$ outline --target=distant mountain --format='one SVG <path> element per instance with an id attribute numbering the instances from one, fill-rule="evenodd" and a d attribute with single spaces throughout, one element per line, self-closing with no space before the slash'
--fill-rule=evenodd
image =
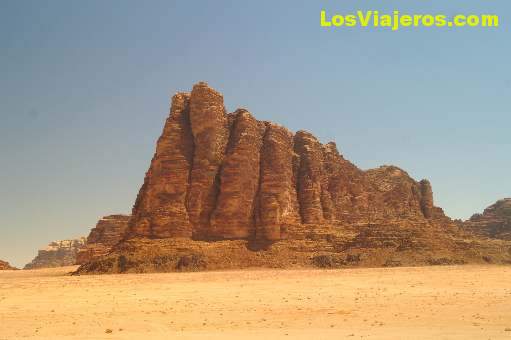
<path id="1" fill-rule="evenodd" d="M 18 268 L 11 267 L 9 263 L 4 261 L 0 260 L 0 270 L 14 270 Z"/>
<path id="2" fill-rule="evenodd" d="M 56 241 L 51 242 L 46 248 L 38 250 L 38 254 L 29 264 L 25 265 L 24 269 L 34 269 L 76 265 L 76 257 L 79 250 L 85 246 L 86 240 L 85 236 L 77 239 Z"/>
<path id="3" fill-rule="evenodd" d="M 462 227 L 471 232 L 479 236 L 497 239 L 511 240 L 511 198 L 504 198 L 486 208 L 482 214 L 475 214 L 468 220 L 461 223 Z"/>

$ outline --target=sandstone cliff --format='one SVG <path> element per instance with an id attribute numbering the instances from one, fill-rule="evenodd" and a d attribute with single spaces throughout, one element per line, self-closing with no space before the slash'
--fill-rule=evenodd
<path id="1" fill-rule="evenodd" d="M 507 261 L 507 245 L 502 243 L 482 244 L 464 233 L 434 204 L 432 186 L 426 179 L 418 182 L 396 166 L 384 166 L 366 171 L 361 170 L 342 156 L 333 142 L 323 144 L 308 131 L 294 133 L 277 124 L 256 120 L 245 108 L 226 114 L 222 95 L 202 82 L 195 85 L 190 93 L 178 93 L 172 99 L 170 113 L 156 146 L 156 150 L 135 203 L 125 238 L 110 255 L 85 264 L 79 271 L 88 272 L 174 270 L 186 267 L 209 268 L 236 268 L 250 266 L 300 266 L 321 263 L 325 266 L 356 265 L 383 265 L 457 263 L 481 260 L 481 252 L 486 252 L 499 261 Z"/>
<path id="2" fill-rule="evenodd" d="M 255 238 L 274 241 L 282 239 L 301 224 L 366 221 L 370 217 L 400 218 L 413 217 L 427 219 L 443 218 L 443 213 L 434 207 L 431 186 L 427 180 L 416 182 L 405 172 L 395 167 L 387 166 L 365 172 L 359 169 L 340 155 L 334 143 L 322 144 L 310 133 L 301 130 L 295 134 L 273 123 L 257 121 L 248 111 L 241 109 L 226 115 L 222 96 L 203 82 L 193 86 L 191 93 L 180 93 L 174 96 L 169 117 L 157 145 L 156 151 L 133 209 L 133 217 L 130 223 L 129 235 L 156 238 L 183 237 L 198 240 Z"/>
<path id="3" fill-rule="evenodd" d="M 10 266 L 11 265 L 7 262 L 0 260 L 0 270 L 16 270 L 17 268 Z"/>
<path id="4" fill-rule="evenodd" d="M 130 216 L 126 215 L 110 215 L 102 218 L 98 221 L 95 227 L 91 231 L 87 239 L 85 247 L 79 249 L 76 259 L 76 264 L 82 264 L 92 260 L 93 259 L 109 253 L 109 252 L 123 237 L 126 231 Z"/>
<path id="5" fill-rule="evenodd" d="M 469 220 L 459 223 L 464 229 L 481 237 L 485 237 L 497 239 L 510 240 L 511 242 L 511 198 L 505 198 L 486 208 L 482 214 L 474 214 Z"/>
<path id="6" fill-rule="evenodd" d="M 85 246 L 86 240 L 85 236 L 80 238 L 71 240 L 52 241 L 46 248 L 38 250 L 38 255 L 28 264 L 23 269 L 34 269 L 76 265 L 76 257 L 79 250 Z"/>

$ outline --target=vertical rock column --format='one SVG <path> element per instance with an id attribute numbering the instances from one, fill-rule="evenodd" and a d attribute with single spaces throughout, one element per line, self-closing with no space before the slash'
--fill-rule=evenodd
<path id="1" fill-rule="evenodd" d="M 193 237 L 203 239 L 211 237 L 210 232 L 210 218 L 215 208 L 219 191 L 220 177 L 219 172 L 224 156 L 229 135 L 229 126 L 223 102 L 223 96 L 202 81 L 193 87 L 191 94 L 189 107 L 191 127 L 195 146 L 189 191 L 187 197 L 187 203 L 188 211 L 193 228 Z"/>
<path id="2" fill-rule="evenodd" d="M 433 203 L 433 194 L 431 185 L 429 181 L 425 179 L 424 179 L 419 182 L 421 195 L 421 207 L 424 217 L 428 219 L 432 217 L 433 213 L 434 206 Z"/>
<path id="3" fill-rule="evenodd" d="M 322 161 L 321 190 L 321 201 L 323 213 L 323 218 L 328 221 L 334 220 L 337 216 L 333 198 L 336 194 L 334 190 L 333 190 L 342 160 L 339 154 L 335 143 L 331 142 L 321 146 L 323 163 Z"/>
<path id="4" fill-rule="evenodd" d="M 263 140 L 263 147 L 261 153 L 261 160 L 260 183 L 256 215 L 256 238 L 260 240 L 273 241 L 285 238 L 287 229 L 294 224 L 300 223 L 300 219 L 296 193 L 296 182 L 294 172 L 294 161 L 295 155 L 293 151 L 293 136 L 291 132 L 283 127 L 271 123 L 267 123 L 267 128 Z"/>
<path id="5" fill-rule="evenodd" d="M 323 173 L 322 166 L 323 160 L 321 143 L 311 134 L 304 131 L 298 131 L 294 138 L 295 142 L 295 151 L 300 157 L 300 165 L 298 173 L 298 196 L 301 216 L 304 223 L 321 223 L 323 220 L 322 194 L 326 195 L 326 191 L 322 191 Z"/>
<path id="6" fill-rule="evenodd" d="M 188 114 L 189 94 L 185 93 L 178 93 L 172 99 L 171 109 L 162 134 L 157 143 L 156 151 L 133 209 L 133 215 L 129 223 L 130 227 L 130 235 L 161 238 L 172 237 L 191 237 L 192 230 L 185 204 L 194 147 Z"/>
<path id="7" fill-rule="evenodd" d="M 358 219 L 361 211 L 365 214 L 370 204 L 372 209 L 376 208 L 373 204 L 368 202 L 370 194 L 368 185 L 364 181 L 364 173 L 359 169 L 340 155 L 334 142 L 328 142 L 323 148 L 323 178 L 321 186 L 322 192 L 321 200 L 322 202 L 324 219 L 348 222 Z"/>
<path id="8" fill-rule="evenodd" d="M 264 123 L 256 121 L 246 110 L 239 109 L 234 114 L 234 120 L 225 158 L 221 170 L 220 181 L 221 185 L 216 208 L 211 218 L 211 236 L 217 238 L 248 238 L 254 234 L 254 205 L 259 183 L 260 163 L 260 154 L 265 127 Z"/>

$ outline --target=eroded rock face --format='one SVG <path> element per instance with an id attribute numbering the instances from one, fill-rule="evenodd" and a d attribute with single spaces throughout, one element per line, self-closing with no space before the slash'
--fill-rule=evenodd
<path id="1" fill-rule="evenodd" d="M 77 273 L 139 272 L 245 268 L 259 266 L 287 268 L 310 266 L 332 267 L 367 266 L 429 265 L 472 263 L 507 263 L 511 261 L 511 242 L 479 238 L 463 231 L 434 204 L 431 184 L 426 179 L 418 182 L 396 166 L 385 166 L 363 171 L 344 158 L 333 142 L 323 144 L 308 131 L 294 133 L 274 123 L 258 121 L 246 109 L 239 109 L 232 113 L 226 114 L 222 95 L 204 83 L 198 83 L 189 93 L 179 93 L 174 96 L 170 112 L 143 185 L 136 200 L 126 233 L 122 240 L 105 255 L 94 258 L 81 266 Z M 490 208 L 485 214 L 494 223 L 502 223 L 502 214 L 507 208 Z"/>
<path id="2" fill-rule="evenodd" d="M 192 228 L 187 207 L 187 196 L 194 152 L 194 144 L 191 130 L 189 112 L 190 94 L 179 93 L 173 96 L 170 115 L 166 122 L 162 134 L 157 143 L 156 151 L 133 209 L 133 223 L 130 228 L 134 234 L 146 237 L 192 237 Z"/>
<path id="3" fill-rule="evenodd" d="M 260 152 L 262 145 L 262 138 L 265 131 L 265 124 L 257 121 L 246 110 L 239 110 L 232 115 L 231 134 L 220 172 L 220 186 L 215 208 L 210 219 L 210 230 L 209 235 L 214 238 L 234 239 L 251 237 L 254 233 L 255 224 L 254 217 L 255 201 L 259 188 L 260 164 Z"/>
<path id="4" fill-rule="evenodd" d="M 187 198 L 187 207 L 193 229 L 193 237 L 198 238 L 204 238 L 219 237 L 218 232 L 211 232 L 211 217 L 217 205 L 217 200 L 220 193 L 220 168 L 224 161 L 230 130 L 223 102 L 223 96 L 205 83 L 199 83 L 193 87 L 190 97 L 190 105 L 189 116 L 194 143 L 194 152 Z"/>
<path id="5" fill-rule="evenodd" d="M 301 221 L 296 188 L 298 165 L 298 157 L 294 152 L 294 146 L 293 134 L 284 127 L 267 122 L 260 157 L 259 191 L 255 201 L 256 209 L 255 214 L 256 230 L 255 239 L 273 241 L 287 238 L 288 230 Z"/>
<path id="6" fill-rule="evenodd" d="M 90 233 L 87 239 L 85 247 L 79 249 L 76 259 L 76 264 L 82 264 L 109 253 L 113 246 L 120 242 L 124 236 L 127 230 L 130 217 L 129 215 L 119 215 L 112 215 L 106 216 L 100 219 Z"/>
<path id="7" fill-rule="evenodd" d="M 75 265 L 78 251 L 84 247 L 86 243 L 86 237 L 82 237 L 78 239 L 55 241 L 51 242 L 45 249 L 40 249 L 37 256 L 28 264 L 23 269 L 30 269 L 49 268 Z"/>
<path id="8" fill-rule="evenodd" d="M 497 239 L 511 240 L 511 198 L 505 198 L 486 208 L 482 214 L 475 214 L 468 220 L 459 224 L 464 228 L 464 229 L 479 236 Z"/>
<path id="9" fill-rule="evenodd" d="M 16 268 L 11 266 L 10 265 L 9 263 L 4 261 L 0 260 L 0 270 L 16 270 Z"/>
<path id="10" fill-rule="evenodd" d="M 305 131 L 298 131 L 294 138 L 295 150 L 299 157 L 298 179 L 296 188 L 298 195 L 298 200 L 300 207 L 300 212 L 303 223 L 322 223 L 324 219 L 325 215 L 330 215 L 332 211 L 330 194 L 325 186 L 325 180 L 328 180 L 324 174 L 324 165 L 322 145 L 313 135 Z"/>
<path id="11" fill-rule="evenodd" d="M 273 123 L 257 121 L 248 111 L 241 109 L 231 114 L 225 112 L 223 96 L 205 83 L 200 83 L 194 86 L 190 94 L 178 93 L 173 97 L 171 110 L 162 134 L 158 141 L 156 151 L 134 207 L 129 229 L 129 237 L 169 238 L 182 237 L 198 240 L 247 239 L 274 241 L 287 238 L 289 233 L 307 224 L 356 223 L 377 218 L 398 219 L 414 218 L 431 219 L 444 216 L 441 210 L 435 210 L 431 186 L 427 180 L 417 182 L 397 167 L 387 166 L 364 172 L 343 158 L 339 153 L 334 143 L 322 144 L 311 134 L 302 130 L 295 134 Z"/>

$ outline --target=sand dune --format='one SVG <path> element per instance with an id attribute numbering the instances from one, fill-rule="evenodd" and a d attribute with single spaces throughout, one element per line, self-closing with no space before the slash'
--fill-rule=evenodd
<path id="1" fill-rule="evenodd" d="M 264 270 L 188 273 L 109 275 L 97 276 L 66 276 L 74 267 L 40 270 L 0 272 L 0 339 L 34 338 L 49 339 L 191 339 L 199 338 L 218 339 L 341 339 L 511 339 L 511 267 L 495 266 L 452 266 L 446 267 L 394 268 L 331 270 Z"/>

